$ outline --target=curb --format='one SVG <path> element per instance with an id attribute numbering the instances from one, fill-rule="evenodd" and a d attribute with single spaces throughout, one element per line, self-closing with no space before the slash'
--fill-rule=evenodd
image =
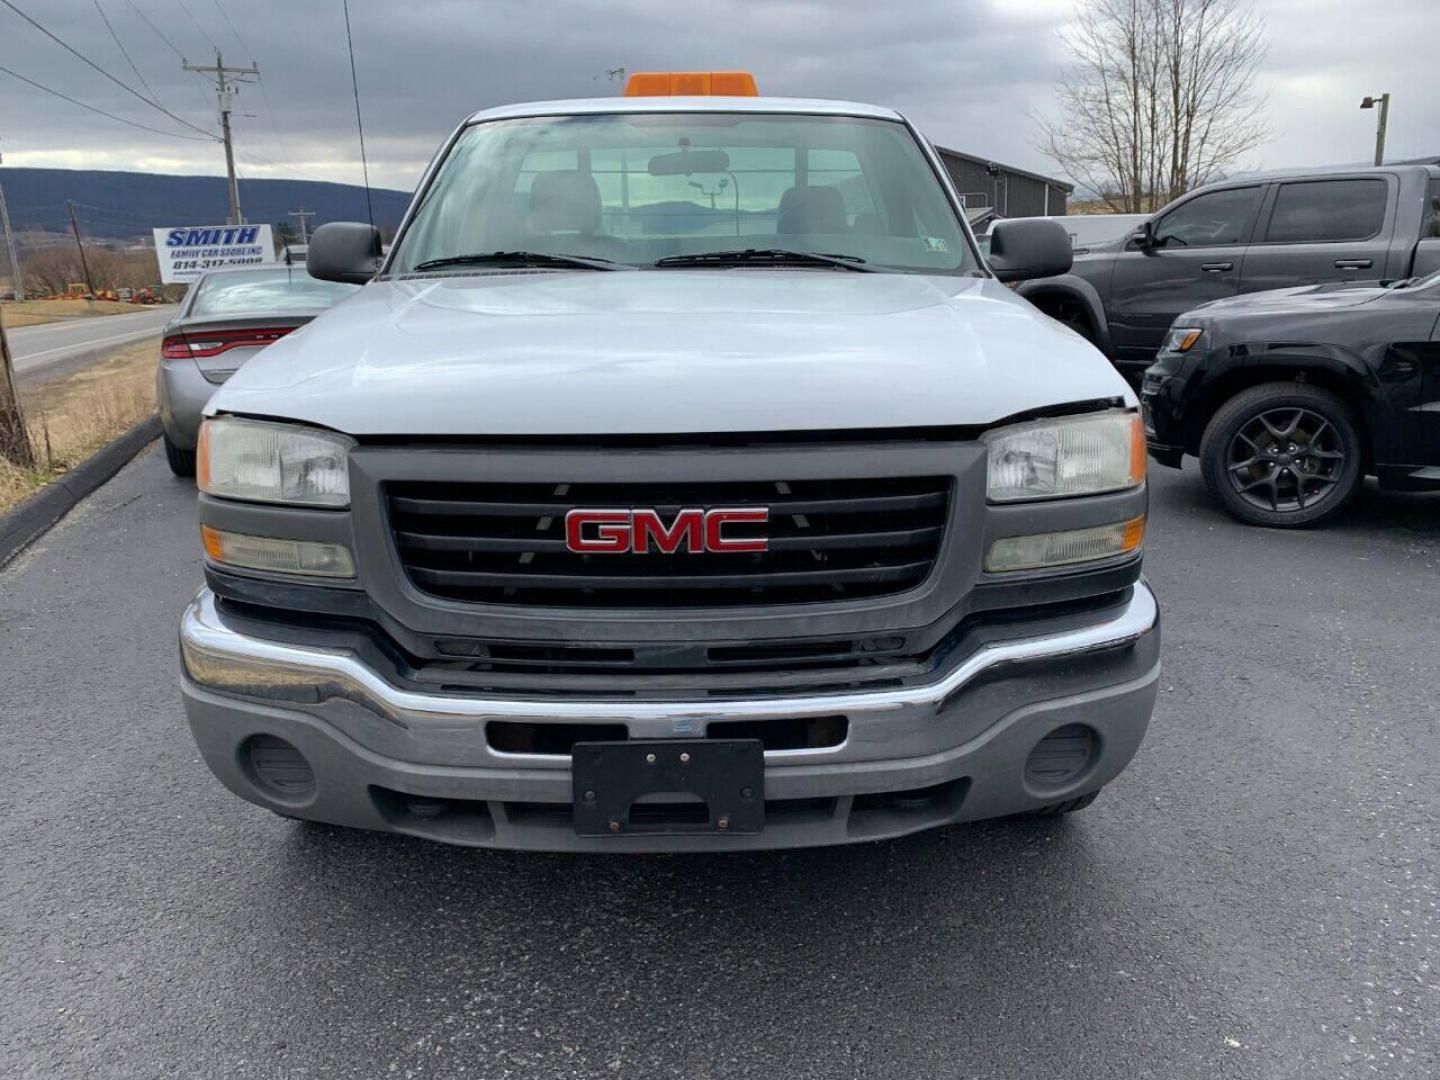
<path id="1" fill-rule="evenodd" d="M 0 516 L 0 568 L 5 565 L 57 523 L 81 501 L 97 490 L 161 434 L 160 418 L 152 415 L 98 450 L 81 464 L 41 490 L 14 509 Z"/>

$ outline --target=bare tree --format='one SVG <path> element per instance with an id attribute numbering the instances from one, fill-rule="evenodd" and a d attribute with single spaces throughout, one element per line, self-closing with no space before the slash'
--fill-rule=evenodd
<path id="1" fill-rule="evenodd" d="M 63 293 L 69 284 L 83 282 L 85 277 L 74 245 L 46 243 L 32 236 L 27 238 L 25 261 L 27 291 L 39 295 Z M 154 252 L 149 251 L 117 250 L 98 244 L 87 244 L 86 250 L 90 273 L 97 289 L 112 290 L 124 287 L 139 288 L 156 284 L 159 274 Z"/>
<path id="2" fill-rule="evenodd" d="M 1267 47 L 1263 25 L 1245 0 L 1087 0 L 1072 31 L 1063 36 L 1074 61 L 1058 84 L 1056 116 L 1040 118 L 1038 148 L 1081 185 L 1090 188 L 1114 212 L 1147 212 L 1200 184 L 1216 178 L 1269 136 L 1262 119 L 1264 101 L 1254 87 Z"/>

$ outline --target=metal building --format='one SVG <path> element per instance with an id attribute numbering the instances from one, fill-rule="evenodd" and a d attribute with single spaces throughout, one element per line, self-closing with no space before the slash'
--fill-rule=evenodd
<path id="1" fill-rule="evenodd" d="M 1074 189 L 1072 184 L 943 147 L 936 146 L 937 150 L 977 229 L 984 229 L 993 218 L 1066 215 L 1067 199 Z M 980 216 L 974 212 L 983 208 L 991 212 Z M 974 220 L 977 216 L 983 219 L 983 223 Z"/>

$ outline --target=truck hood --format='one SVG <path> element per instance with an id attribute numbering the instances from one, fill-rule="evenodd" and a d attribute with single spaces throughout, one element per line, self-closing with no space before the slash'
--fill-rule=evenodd
<path id="1" fill-rule="evenodd" d="M 1321 312 L 1360 306 L 1387 295 L 1389 290 L 1373 283 L 1362 285 L 1349 282 L 1331 282 L 1244 294 L 1217 300 L 1194 309 L 1196 314 L 1210 317 L 1246 314 L 1264 314 Z M 1185 316 L 1181 316 L 1176 325 L 1182 324 Z"/>
<path id="2" fill-rule="evenodd" d="M 301 420 L 356 435 L 579 435 L 849 429 L 983 424 L 1055 404 L 1134 396 L 1098 350 L 991 279 L 819 271 L 738 269 L 616 272 L 535 271 L 374 282 L 309 325 L 261 352 L 217 393 L 206 410 Z"/>

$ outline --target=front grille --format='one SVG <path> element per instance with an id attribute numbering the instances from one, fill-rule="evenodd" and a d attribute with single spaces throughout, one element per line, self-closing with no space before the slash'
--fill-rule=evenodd
<path id="1" fill-rule="evenodd" d="M 948 514 L 951 482 L 949 477 L 693 483 L 469 483 L 393 482 L 386 485 L 390 521 L 406 574 L 418 589 L 440 598 L 474 603 L 559 607 L 660 608 L 802 604 L 896 594 L 921 584 L 935 564 Z M 751 553 L 579 554 L 567 550 L 564 520 L 570 509 L 654 508 L 667 522 L 683 507 L 770 507 L 770 522 L 760 527 L 769 541 L 768 551 Z M 756 526 L 736 526 L 734 535 L 743 536 Z"/>

